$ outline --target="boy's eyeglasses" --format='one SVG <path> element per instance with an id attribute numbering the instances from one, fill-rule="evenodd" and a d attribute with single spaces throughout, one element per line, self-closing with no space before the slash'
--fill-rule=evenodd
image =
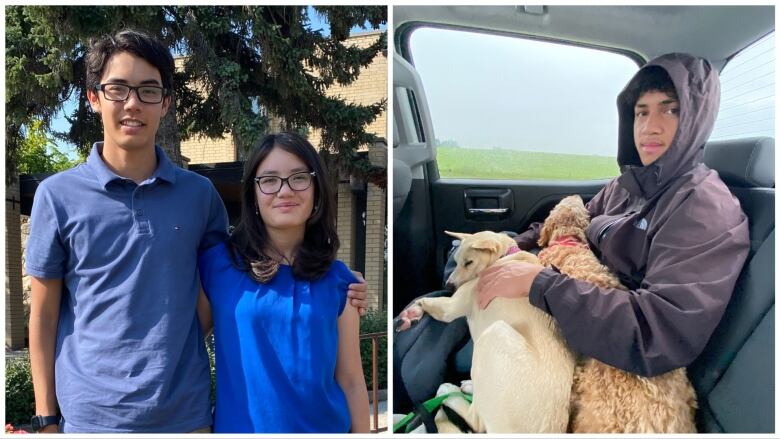
<path id="1" fill-rule="evenodd" d="M 285 178 L 274 176 L 265 176 L 255 177 L 254 180 L 261 192 L 268 195 L 272 195 L 278 193 L 281 189 L 283 184 L 286 182 L 292 191 L 304 191 L 310 187 L 316 172 L 313 171 L 309 172 L 305 171 L 292 174 Z"/>
<path id="2" fill-rule="evenodd" d="M 124 84 L 112 83 L 99 84 L 95 89 L 102 91 L 106 99 L 110 101 L 126 101 L 129 97 L 131 91 L 135 90 L 138 99 L 143 103 L 154 104 L 161 103 L 166 94 L 166 89 L 158 86 L 145 85 L 135 87 Z"/>

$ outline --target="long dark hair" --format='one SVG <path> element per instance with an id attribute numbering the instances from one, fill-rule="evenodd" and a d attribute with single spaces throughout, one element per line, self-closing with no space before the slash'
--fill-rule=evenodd
<path id="1" fill-rule="evenodd" d="M 269 238 L 262 218 L 255 213 L 257 209 L 254 178 L 258 167 L 274 148 L 279 148 L 298 157 L 316 174 L 314 182 L 314 209 L 306 224 L 304 240 L 297 250 L 292 264 L 293 274 L 300 279 L 313 280 L 321 277 L 330 268 L 340 244 L 335 227 L 335 202 L 327 174 L 321 158 L 311 144 L 304 138 L 294 133 L 268 134 L 256 145 L 245 163 L 241 189 L 241 215 L 238 225 L 228 241 L 228 246 L 233 264 L 240 269 L 247 272 L 255 281 L 263 283 L 269 282 L 277 272 L 280 263 L 268 251 Z"/>

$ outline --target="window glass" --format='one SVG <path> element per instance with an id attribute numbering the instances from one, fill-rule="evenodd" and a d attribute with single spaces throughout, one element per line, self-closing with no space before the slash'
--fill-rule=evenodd
<path id="1" fill-rule="evenodd" d="M 437 164 L 442 178 L 573 180 L 610 178 L 620 174 L 616 161 L 618 121 L 616 103 L 617 95 L 639 67 L 626 56 L 605 51 L 499 35 L 435 28 L 420 28 L 412 34 L 410 42 L 412 60 L 422 80 L 431 113 L 437 147 Z"/>
<path id="2" fill-rule="evenodd" d="M 774 137 L 774 90 L 775 72 L 774 68 L 775 54 L 774 33 L 771 33 L 738 54 L 726 65 L 720 75 L 721 87 L 721 103 L 711 140 L 720 140 L 760 136 Z"/>

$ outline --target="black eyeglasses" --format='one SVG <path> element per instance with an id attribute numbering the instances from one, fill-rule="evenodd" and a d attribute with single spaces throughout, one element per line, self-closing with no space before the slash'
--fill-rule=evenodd
<path id="1" fill-rule="evenodd" d="M 146 85 L 136 87 L 117 83 L 106 83 L 97 85 L 96 90 L 103 91 L 104 97 L 110 101 L 126 101 L 129 97 L 131 91 L 135 90 L 137 97 L 142 103 L 155 104 L 162 102 L 167 93 L 166 89 L 158 86 Z"/>
<path id="2" fill-rule="evenodd" d="M 292 174 L 285 178 L 274 176 L 265 176 L 255 177 L 254 180 L 261 192 L 268 195 L 272 195 L 278 193 L 281 189 L 283 184 L 286 182 L 292 191 L 304 191 L 310 187 L 314 177 L 316 176 L 316 172 L 313 171 L 309 172 L 305 171 Z"/>

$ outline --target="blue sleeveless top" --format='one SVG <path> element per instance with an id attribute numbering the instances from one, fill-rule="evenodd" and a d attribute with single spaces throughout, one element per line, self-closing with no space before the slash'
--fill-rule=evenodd
<path id="1" fill-rule="evenodd" d="M 358 281 L 342 261 L 334 262 L 327 273 L 317 281 L 296 280 L 290 266 L 282 265 L 273 280 L 265 285 L 258 283 L 232 265 L 224 242 L 200 254 L 199 265 L 202 284 L 211 304 L 215 338 L 216 388 L 215 433 L 241 433 L 245 432 L 274 433 L 344 433 L 349 431 L 351 424 L 346 398 L 335 379 L 335 372 L 338 344 L 337 319 L 345 307 L 348 284 Z"/>

